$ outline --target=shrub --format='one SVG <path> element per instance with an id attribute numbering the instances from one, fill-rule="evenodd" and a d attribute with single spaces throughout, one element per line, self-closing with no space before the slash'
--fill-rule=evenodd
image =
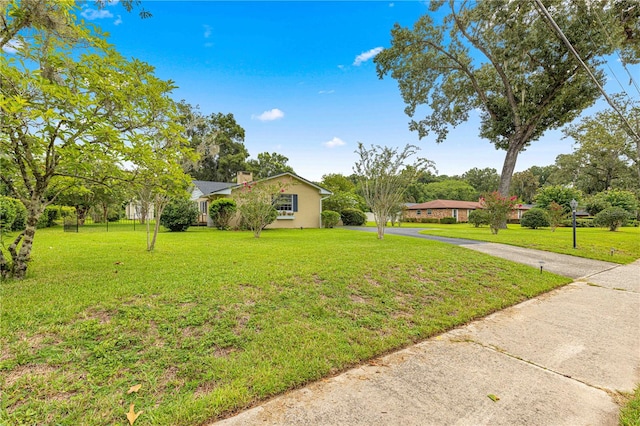
<path id="1" fill-rule="evenodd" d="M 340 215 L 344 225 L 347 226 L 361 226 L 365 224 L 366 220 L 366 214 L 360 210 L 351 208 L 349 208 L 342 211 Z"/>
<path id="2" fill-rule="evenodd" d="M 323 227 L 328 228 L 332 228 L 338 224 L 340 220 L 340 215 L 338 212 L 330 210 L 326 210 L 321 213 Z"/>
<path id="3" fill-rule="evenodd" d="M 435 218 L 423 218 L 419 221 L 422 223 L 439 223 L 439 219 Z"/>
<path id="4" fill-rule="evenodd" d="M 579 218 L 581 219 L 576 219 L 576 227 L 579 228 L 588 228 L 595 227 L 597 226 L 595 222 L 594 218 Z M 561 226 L 566 227 L 571 227 L 573 226 L 572 219 L 564 219 L 561 224 Z"/>
<path id="5" fill-rule="evenodd" d="M 12 231 L 21 231 L 26 228 L 27 214 L 27 210 L 22 201 L 12 198 L 8 199 L 12 200 L 16 209 L 16 217 L 11 228 Z"/>
<path id="6" fill-rule="evenodd" d="M 444 224 L 453 224 L 457 223 L 457 219 L 454 217 L 442 217 L 441 219 L 440 217 L 439 223 Z"/>
<path id="7" fill-rule="evenodd" d="M 520 222 L 521 226 L 533 229 L 550 226 L 549 220 L 549 216 L 546 210 L 539 208 L 532 208 L 523 214 Z"/>
<path id="8" fill-rule="evenodd" d="M 215 227 L 219 229 L 228 229 L 231 220 L 237 211 L 237 206 L 236 201 L 230 198 L 220 198 L 211 202 L 209 209 L 209 215 Z"/>
<path id="9" fill-rule="evenodd" d="M 59 206 L 51 205 L 47 206 L 37 222 L 37 228 L 45 228 L 54 226 L 57 219 L 59 219 L 59 212 L 60 214 Z"/>
<path id="10" fill-rule="evenodd" d="M 629 213 L 625 210 L 621 208 L 617 207 L 612 207 L 604 210 L 597 214 L 594 219 L 595 225 L 602 227 L 608 227 L 610 231 L 616 231 L 619 227 L 624 225 L 629 218 Z"/>
<path id="11" fill-rule="evenodd" d="M 3 196 L 0 196 L 0 229 L 5 230 L 12 229 L 13 224 L 17 216 L 17 213 L 15 204 L 11 198 Z"/>
<path id="12" fill-rule="evenodd" d="M 473 224 L 476 228 L 481 226 L 484 225 L 488 225 L 489 223 L 489 216 L 487 212 L 483 210 L 474 210 L 469 213 L 469 223 Z"/>
<path id="13" fill-rule="evenodd" d="M 187 230 L 191 224 L 197 220 L 198 210 L 194 202 L 188 199 L 182 198 L 178 199 L 172 200 L 165 208 L 160 219 L 160 224 L 173 232 L 182 232 Z"/>

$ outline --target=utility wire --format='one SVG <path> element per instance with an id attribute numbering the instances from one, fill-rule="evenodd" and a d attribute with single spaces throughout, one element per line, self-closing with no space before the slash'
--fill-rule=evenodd
<path id="1" fill-rule="evenodd" d="M 630 83 L 635 87 L 637 92 L 640 94 L 640 88 L 628 68 L 626 62 L 622 58 L 619 52 L 616 52 L 621 64 L 629 77 Z M 613 45 L 613 41 L 611 36 L 602 22 L 599 15 L 596 13 L 595 15 L 597 20 L 601 27 L 609 42 Z M 610 66 L 609 67 L 616 80 L 618 80 Z M 627 93 L 627 95 L 631 100 L 631 98 Z"/>
<path id="2" fill-rule="evenodd" d="M 563 32 L 557 24 L 544 5 L 541 0 L 534 0 L 541 12 L 548 22 L 548 23 L 558 36 L 562 40 L 569 50 L 585 70 L 614 111 L 619 115 L 622 121 L 627 127 L 633 137 L 640 142 L 640 137 L 617 106 L 604 90 L 590 69 L 582 59 L 571 43 L 566 37 Z"/>

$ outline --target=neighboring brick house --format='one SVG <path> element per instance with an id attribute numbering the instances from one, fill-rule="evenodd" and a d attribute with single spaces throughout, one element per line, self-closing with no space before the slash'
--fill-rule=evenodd
<path id="1" fill-rule="evenodd" d="M 434 200 L 427 202 L 418 204 L 408 205 L 405 208 L 405 218 L 411 218 L 419 220 L 424 218 L 439 219 L 446 217 L 452 217 L 456 218 L 457 222 L 468 222 L 469 213 L 474 210 L 483 208 L 480 202 L 449 200 Z M 523 213 L 532 208 L 532 205 L 526 204 L 518 204 L 511 212 L 509 216 L 509 220 L 520 220 Z"/>
<path id="2" fill-rule="evenodd" d="M 517 220 L 519 221 L 524 213 L 534 207 L 530 204 L 517 204 L 513 210 L 511 211 L 509 216 L 509 220 Z"/>
<path id="3" fill-rule="evenodd" d="M 471 211 L 482 208 L 479 202 L 448 200 L 434 200 L 428 202 L 411 205 L 406 207 L 405 214 L 405 218 L 410 218 L 421 219 L 425 218 L 440 219 L 444 217 L 454 217 L 459 222 L 467 222 Z"/>

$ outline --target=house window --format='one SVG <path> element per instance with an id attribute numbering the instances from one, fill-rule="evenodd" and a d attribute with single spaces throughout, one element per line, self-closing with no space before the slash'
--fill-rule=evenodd
<path id="1" fill-rule="evenodd" d="M 417 216 L 420 216 L 421 214 L 421 210 L 417 210 L 416 213 Z"/>
<path id="2" fill-rule="evenodd" d="M 427 215 L 431 215 L 432 214 L 432 210 L 431 209 L 427 209 Z"/>
<path id="3" fill-rule="evenodd" d="M 275 207 L 278 211 L 285 212 L 295 212 L 298 210 L 297 201 L 297 194 L 281 194 L 275 203 Z"/>
<path id="4" fill-rule="evenodd" d="M 208 212 L 208 202 L 206 201 L 201 201 L 200 204 L 200 212 L 204 214 L 207 214 Z"/>
<path id="5" fill-rule="evenodd" d="M 458 209 L 452 209 L 452 217 L 454 217 L 457 221 L 458 217 Z"/>

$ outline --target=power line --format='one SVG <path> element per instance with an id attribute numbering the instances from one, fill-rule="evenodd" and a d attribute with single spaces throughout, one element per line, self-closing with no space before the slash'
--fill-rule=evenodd
<path id="1" fill-rule="evenodd" d="M 619 52 L 616 52 L 621 64 L 628 75 L 630 80 L 630 84 L 633 84 L 637 91 L 640 95 L 640 88 L 634 78 L 630 71 L 628 70 L 626 62 L 622 58 Z M 599 15 L 596 13 L 595 15 L 598 22 L 609 42 L 609 43 L 613 45 L 613 41 L 609 33 L 604 25 L 601 20 Z M 617 77 L 607 62 L 607 65 L 614 76 L 620 85 L 622 86 Z M 627 93 L 627 95 L 631 100 L 631 98 Z M 588 32 L 590 39 L 590 33 Z M 623 91 L 626 92 L 623 87 Z"/>
<path id="2" fill-rule="evenodd" d="M 628 128 L 631 134 L 636 140 L 640 141 L 640 136 L 631 125 L 623 114 L 608 95 L 602 87 L 599 82 L 585 62 L 582 59 L 571 43 L 557 24 L 544 5 L 543 5 L 541 0 L 534 0 L 541 12 L 547 20 L 549 24 L 584 69 L 612 108 L 620 117 L 622 121 Z"/>

